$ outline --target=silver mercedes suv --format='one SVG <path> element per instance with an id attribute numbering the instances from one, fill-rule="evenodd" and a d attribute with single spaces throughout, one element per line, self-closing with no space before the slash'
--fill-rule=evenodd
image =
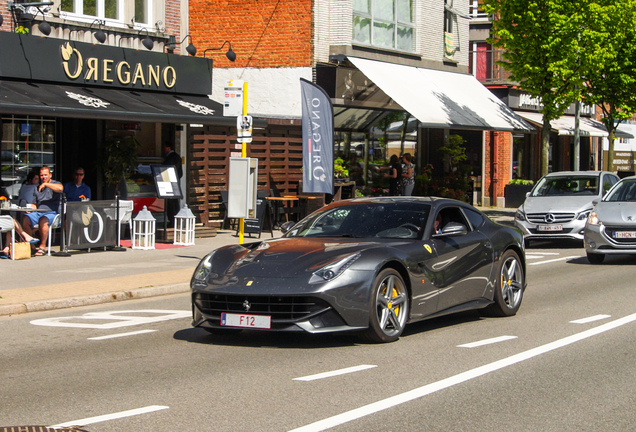
<path id="1" fill-rule="evenodd" d="M 586 221 L 589 214 L 593 207 L 592 201 L 600 201 L 604 195 L 620 179 L 614 173 L 603 171 L 565 171 L 551 173 L 541 178 L 527 196 L 524 202 L 517 211 L 515 217 L 515 225 L 522 230 L 527 245 L 532 239 L 570 239 L 583 240 Z"/>

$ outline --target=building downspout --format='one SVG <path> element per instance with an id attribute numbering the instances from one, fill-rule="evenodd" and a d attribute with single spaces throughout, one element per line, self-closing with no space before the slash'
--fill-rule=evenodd
<path id="1" fill-rule="evenodd" d="M 491 140 L 491 148 L 493 153 L 492 158 L 492 163 L 491 184 L 492 188 L 491 201 L 491 205 L 497 206 L 497 192 L 499 176 L 498 170 L 499 156 L 499 151 L 498 134 L 495 130 L 490 132 Z"/>

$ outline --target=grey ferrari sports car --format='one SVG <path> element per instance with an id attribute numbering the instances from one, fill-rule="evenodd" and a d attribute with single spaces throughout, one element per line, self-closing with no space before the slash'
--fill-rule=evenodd
<path id="1" fill-rule="evenodd" d="M 304 331 L 310 333 L 358 331 L 374 342 L 389 342 L 398 339 L 407 323 L 465 310 L 480 309 L 497 316 L 512 316 L 518 311 L 526 285 L 523 236 L 517 229 L 497 224 L 472 206 L 455 200 L 430 197 L 380 197 L 337 201 L 318 210 L 291 227 L 282 238 L 222 247 L 206 255 L 196 269 L 191 281 L 193 325 L 214 332 L 242 329 L 273 331 Z"/>

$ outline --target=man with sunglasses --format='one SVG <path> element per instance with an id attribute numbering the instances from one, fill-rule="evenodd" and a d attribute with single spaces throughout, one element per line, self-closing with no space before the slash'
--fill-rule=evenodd
<path id="1" fill-rule="evenodd" d="M 74 170 L 73 181 L 64 184 L 64 193 L 66 197 L 67 201 L 85 201 L 91 199 L 91 191 L 90 187 L 83 182 L 84 180 L 85 172 L 83 168 L 79 167 Z"/>

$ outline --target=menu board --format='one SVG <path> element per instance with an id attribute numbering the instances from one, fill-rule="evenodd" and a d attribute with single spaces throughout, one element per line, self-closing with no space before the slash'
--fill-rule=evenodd
<path id="1" fill-rule="evenodd" d="M 151 165 L 152 173 L 154 178 L 157 196 L 160 198 L 169 199 L 182 199 L 183 195 L 181 190 L 178 176 L 175 167 L 171 165 Z"/>

